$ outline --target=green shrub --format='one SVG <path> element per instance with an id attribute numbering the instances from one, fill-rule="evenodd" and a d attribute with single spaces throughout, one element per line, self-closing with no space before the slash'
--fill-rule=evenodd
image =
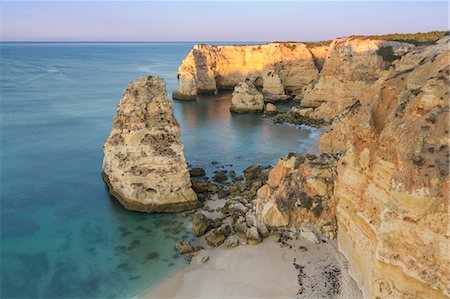
<path id="1" fill-rule="evenodd" d="M 300 203 L 302 207 L 307 209 L 310 210 L 312 206 L 313 202 L 312 198 L 311 198 L 304 192 L 302 192 L 300 196 Z"/>
<path id="2" fill-rule="evenodd" d="M 315 205 L 313 209 L 312 210 L 313 214 L 314 212 L 315 217 L 319 217 L 321 214 L 323 210 L 322 199 L 317 199 L 315 203 Z"/>
<path id="3" fill-rule="evenodd" d="M 397 59 L 401 57 L 396 55 L 395 56 L 392 46 L 385 46 L 381 47 L 375 52 L 383 58 L 383 61 L 388 62 L 392 62 Z"/>

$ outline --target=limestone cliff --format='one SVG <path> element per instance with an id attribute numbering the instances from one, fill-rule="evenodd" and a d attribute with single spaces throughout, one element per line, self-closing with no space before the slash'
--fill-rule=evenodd
<path id="1" fill-rule="evenodd" d="M 258 191 L 257 204 L 258 215 L 269 227 L 301 228 L 306 222 L 325 236 L 333 237 L 331 228 L 337 228 L 338 245 L 349 261 L 350 270 L 367 298 L 447 298 L 450 294 L 450 238 L 449 215 L 449 89 L 450 61 L 449 38 L 445 37 L 434 45 L 413 47 L 409 52 L 389 63 L 389 69 L 385 70 L 384 62 L 374 55 L 365 53 L 362 57 L 350 58 L 346 55 L 333 58 L 333 51 L 341 42 L 334 41 L 322 72 L 325 79 L 314 88 L 316 95 L 323 93 L 323 98 L 335 98 L 353 104 L 335 119 L 330 131 L 321 138 L 321 151 L 338 157 L 337 163 L 320 163 L 327 171 L 311 162 L 324 160 L 324 154 L 315 158 L 291 155 L 284 157 L 270 173 L 268 182 Z M 352 40 L 346 40 L 347 50 L 379 47 L 379 42 L 367 40 L 354 46 Z M 313 212 L 319 198 L 324 210 L 316 218 Z M 304 117 L 324 110 L 308 109 L 298 114 Z M 354 63 L 347 64 L 349 59 L 357 59 Z"/>
<path id="2" fill-rule="evenodd" d="M 318 71 L 310 50 L 302 43 L 270 43 L 261 45 L 229 46 L 195 45 L 183 61 L 178 70 L 178 78 L 179 86 L 172 96 L 176 99 L 195 99 L 196 94 L 205 93 L 212 93 L 219 89 L 232 89 L 240 82 L 250 76 L 256 76 L 264 87 L 263 70 L 273 71 L 269 74 L 265 71 L 267 96 L 281 96 L 285 99 L 287 95 L 295 96 L 303 93 L 309 85 L 317 79 Z M 274 94 L 270 91 L 278 91 Z"/>
<path id="3" fill-rule="evenodd" d="M 405 55 L 388 71 L 382 73 L 379 81 L 360 93 L 361 105 L 336 122 L 329 133 L 322 138 L 321 147 L 323 151 L 344 153 L 338 164 L 333 198 L 337 202 L 338 238 L 339 246 L 348 258 L 351 270 L 368 298 L 439 298 L 449 296 L 450 256 L 449 205 L 449 168 L 449 59 L 448 38 L 432 46 L 418 48 Z"/>
<path id="4" fill-rule="evenodd" d="M 360 99 L 365 90 L 378 80 L 379 76 L 390 63 L 384 60 L 391 57 L 383 57 L 379 51 L 381 49 L 392 49 L 392 57 L 400 56 L 409 51 L 414 46 L 411 44 L 400 42 L 347 37 L 335 39 L 330 45 L 317 84 L 309 86 L 313 87 L 307 91 L 301 101 L 301 106 L 315 108 L 321 106 L 315 113 L 310 115 L 324 118 L 329 121 L 343 112 L 356 101 Z"/>
<path id="5" fill-rule="evenodd" d="M 183 152 L 183 146 L 180 141 L 180 130 L 179 125 L 174 116 L 172 102 L 168 99 L 164 81 L 157 77 L 148 76 L 140 78 L 129 84 L 123 95 L 118 108 L 110 134 L 104 145 L 103 176 L 109 187 L 110 193 L 122 203 L 127 209 L 146 212 L 169 212 L 192 208 L 197 205 L 197 197 L 191 186 L 190 177 Z"/>

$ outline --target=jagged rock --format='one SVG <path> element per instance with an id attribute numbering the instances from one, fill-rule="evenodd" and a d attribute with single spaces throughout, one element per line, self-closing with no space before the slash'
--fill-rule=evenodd
<path id="1" fill-rule="evenodd" d="M 231 234 L 231 230 L 230 226 L 226 225 L 213 230 L 207 235 L 206 240 L 208 245 L 212 247 L 217 247 L 224 243 L 226 237 L 227 237 Z"/>
<path id="2" fill-rule="evenodd" d="M 219 189 L 217 195 L 218 193 L 218 198 L 221 199 L 225 198 L 231 193 L 227 190 L 221 189 Z"/>
<path id="3" fill-rule="evenodd" d="M 326 59 L 318 81 L 313 88 L 307 91 L 301 101 L 301 106 L 315 108 L 313 112 L 308 114 L 308 118 L 313 119 L 323 119 L 326 123 L 330 121 L 341 114 L 349 108 L 355 101 L 360 99 L 363 93 L 374 83 L 380 78 L 381 74 L 388 66 L 381 55 L 376 52 L 383 47 L 392 47 L 395 54 L 399 56 L 403 55 L 412 49 L 414 45 L 402 42 L 378 40 L 367 38 L 347 37 L 335 39 L 330 45 Z"/>
<path id="4" fill-rule="evenodd" d="M 262 112 L 264 108 L 264 104 L 263 95 L 258 91 L 254 85 L 250 80 L 246 80 L 246 81 L 239 83 L 234 89 L 232 96 L 231 102 L 230 111 L 235 112 Z"/>
<path id="5" fill-rule="evenodd" d="M 248 244 L 257 244 L 261 242 L 262 240 L 256 227 L 254 226 L 251 227 L 247 229 L 246 238 Z"/>
<path id="6" fill-rule="evenodd" d="M 244 180 L 244 177 L 242 176 L 236 176 L 232 178 L 233 182 L 239 182 Z"/>
<path id="7" fill-rule="evenodd" d="M 259 165 L 254 165 L 250 166 L 244 170 L 244 176 L 247 181 L 249 181 L 258 178 L 261 174 L 261 166 Z"/>
<path id="8" fill-rule="evenodd" d="M 267 237 L 269 235 L 269 231 L 266 226 L 262 221 L 258 220 L 257 221 L 256 226 L 260 235 L 263 237 Z"/>
<path id="9" fill-rule="evenodd" d="M 248 227 L 243 216 L 233 217 L 233 228 L 235 231 L 235 232 L 244 237 L 246 237 Z"/>
<path id="10" fill-rule="evenodd" d="M 193 177 L 200 177 L 205 176 L 205 170 L 202 168 L 192 168 L 190 171 L 190 175 Z"/>
<path id="11" fill-rule="evenodd" d="M 242 204 L 243 203 L 237 202 L 229 202 L 228 205 L 228 212 L 229 210 L 231 214 L 237 213 L 235 214 L 245 214 L 248 210 L 249 209 Z"/>
<path id="12" fill-rule="evenodd" d="M 337 160 L 335 156 L 326 154 L 314 155 L 289 154 L 282 158 L 270 172 L 266 185 L 262 186 L 257 192 L 256 209 L 257 218 L 261 219 L 266 226 L 273 228 L 279 227 L 284 228 L 296 227 L 303 223 L 310 223 L 315 225 L 319 231 L 324 232 L 322 228 L 327 223 L 336 230 L 337 225 L 335 208 L 335 204 L 332 196 Z"/>
<path id="13" fill-rule="evenodd" d="M 262 93 L 263 91 L 264 101 L 267 102 L 271 102 L 284 101 L 290 98 L 285 92 L 284 88 L 278 68 L 272 67 L 274 68 L 269 68 L 262 71 L 263 88 Z"/>
<path id="14" fill-rule="evenodd" d="M 313 55 L 304 43 L 272 43 L 260 45 L 228 46 L 195 45 L 183 61 L 178 70 L 179 88 L 172 96 L 177 99 L 195 99 L 196 95 L 202 93 L 213 93 L 218 89 L 231 89 L 249 77 L 254 77 L 258 81 L 262 81 L 262 71 L 268 68 L 276 68 L 284 90 L 290 95 L 294 96 L 304 93 L 308 86 L 317 80 L 318 72 Z"/>
<path id="15" fill-rule="evenodd" d="M 214 179 L 216 182 L 223 183 L 227 181 L 228 179 L 228 178 L 225 172 L 221 171 L 219 171 L 219 172 L 215 174 Z"/>
<path id="16" fill-rule="evenodd" d="M 194 251 L 194 248 L 193 248 L 188 240 L 183 240 L 178 242 L 177 241 L 175 248 L 176 246 L 176 251 L 180 254 L 190 253 Z"/>
<path id="17" fill-rule="evenodd" d="M 249 213 L 245 215 L 245 220 L 248 226 L 256 226 L 257 224 L 257 219 L 255 215 Z"/>
<path id="18" fill-rule="evenodd" d="M 179 125 L 174 116 L 172 102 L 168 99 L 164 81 L 157 77 L 148 76 L 140 78 L 129 84 L 123 95 L 118 108 L 110 134 L 104 145 L 103 177 L 108 185 L 110 193 L 122 203 L 127 209 L 145 212 L 174 212 L 194 208 L 198 205 L 197 197 L 191 186 L 190 178 L 183 152 L 183 146 L 180 141 L 180 130 Z"/>
<path id="19" fill-rule="evenodd" d="M 239 244 L 239 237 L 235 234 L 233 234 L 226 238 L 224 245 L 228 248 L 233 248 L 238 246 Z"/>
<path id="20" fill-rule="evenodd" d="M 197 237 L 201 236 L 207 232 L 211 225 L 211 220 L 201 213 L 197 213 L 192 216 L 192 231 L 193 235 Z"/>
<path id="21" fill-rule="evenodd" d="M 201 193 L 205 193 L 209 191 L 208 184 L 207 182 L 203 182 L 196 180 L 193 179 L 191 182 L 192 182 L 192 187 L 194 191 L 198 194 Z"/>

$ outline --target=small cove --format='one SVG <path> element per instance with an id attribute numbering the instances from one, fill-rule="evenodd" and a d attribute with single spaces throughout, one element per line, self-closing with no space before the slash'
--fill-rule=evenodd
<path id="1" fill-rule="evenodd" d="M 169 94 L 176 88 L 176 74 L 178 65 L 192 47 L 193 43 L 1 43 L 1 154 L 1 281 L 4 298 L 123 298 L 135 296 L 172 274 L 185 264 L 183 258 L 176 255 L 173 244 L 181 238 L 192 238 L 188 219 L 179 214 L 144 214 L 127 211 L 109 196 L 101 178 L 102 146 L 109 133 L 116 107 L 127 84 L 139 76 L 150 75 L 162 76 L 166 81 Z M 249 165 L 257 163 L 274 165 L 280 157 L 290 152 L 317 152 L 321 131 L 313 128 L 273 124 L 270 119 L 257 114 L 231 114 L 229 110 L 230 92 L 223 92 L 216 96 L 199 96 L 197 101 L 174 102 L 175 115 L 180 124 L 186 159 L 191 166 L 205 168 L 209 176 L 222 166 L 240 172 Z M 220 162 L 217 166 L 211 165 L 212 161 Z"/>

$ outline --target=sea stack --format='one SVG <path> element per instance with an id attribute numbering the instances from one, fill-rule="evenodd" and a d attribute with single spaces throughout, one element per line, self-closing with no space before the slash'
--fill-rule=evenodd
<path id="1" fill-rule="evenodd" d="M 173 104 L 168 98 L 164 80 L 158 77 L 149 76 L 140 78 L 129 84 L 123 95 L 114 118 L 114 123 L 109 136 L 104 145 L 103 177 L 109 188 L 110 193 L 124 205 L 127 209 L 144 212 L 175 212 L 193 208 L 197 206 L 197 197 L 191 186 L 190 177 L 183 151 L 183 146 L 180 140 L 180 127 L 173 113 Z"/>

